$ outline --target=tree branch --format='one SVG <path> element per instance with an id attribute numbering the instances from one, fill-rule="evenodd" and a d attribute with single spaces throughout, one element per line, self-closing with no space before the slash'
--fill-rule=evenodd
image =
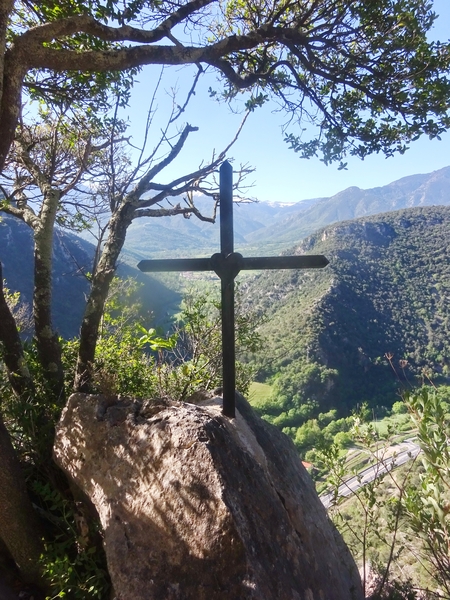
<path id="1" fill-rule="evenodd" d="M 21 97 L 23 81 L 27 71 L 27 66 L 21 63 L 18 56 L 11 56 L 7 50 L 3 64 L 3 77 L 0 83 L 3 87 L 0 99 L 0 122 L 1 126 L 0 147 L 0 171 L 2 171 L 10 148 L 14 138 L 14 134 L 21 110 Z"/>
<path id="2" fill-rule="evenodd" d="M 178 215 L 182 215 L 188 218 L 193 214 L 200 220 L 206 222 L 215 223 L 215 214 L 211 217 L 204 216 L 195 206 L 185 207 L 178 205 L 173 208 L 168 208 L 152 209 L 148 208 L 144 209 L 136 210 L 132 219 L 143 217 L 165 217 Z"/>
<path id="3" fill-rule="evenodd" d="M 38 226 L 39 222 L 38 218 L 31 207 L 27 206 L 20 208 L 15 207 L 8 203 L 3 200 L 0 204 L 0 211 L 19 219 L 25 223 L 31 228 L 34 229 Z"/>
<path id="4" fill-rule="evenodd" d="M 192 85 L 188 93 L 184 103 L 182 106 L 178 106 L 178 110 L 176 114 L 171 118 L 168 124 L 170 125 L 180 117 L 184 112 L 186 108 L 190 101 L 191 97 L 195 94 L 195 90 L 199 79 L 203 72 L 203 68 L 199 63 L 197 72 Z"/>
<path id="5" fill-rule="evenodd" d="M 20 36 L 26 45 L 42 44 L 58 38 L 71 36 L 78 33 L 88 34 L 106 42 L 130 42 L 144 44 L 160 42 L 174 27 L 190 17 L 194 13 L 214 2 L 216 0 L 194 0 L 183 5 L 155 28 L 151 30 L 145 30 L 127 25 L 116 27 L 109 26 L 88 15 L 81 15 L 63 18 L 34 27 Z"/>
<path id="6" fill-rule="evenodd" d="M 198 131 L 198 127 L 194 127 L 188 124 L 187 124 L 173 147 L 169 153 L 163 160 L 153 167 L 149 169 L 145 175 L 140 180 L 132 191 L 126 196 L 129 202 L 136 203 L 144 193 L 150 189 L 153 178 L 175 159 L 183 147 L 186 140 L 190 133 L 193 132 Z"/>
<path id="7" fill-rule="evenodd" d="M 228 152 L 237 140 L 241 132 L 250 113 L 247 111 L 235 135 L 228 145 L 221 151 L 219 155 L 215 158 L 207 165 L 174 180 L 167 184 L 159 184 L 150 180 L 146 183 L 146 189 L 142 192 L 138 198 L 145 192 L 150 190 L 159 191 L 160 193 L 153 197 L 148 199 L 143 199 L 139 201 L 138 209 L 152 206 L 169 196 L 180 195 L 190 190 L 194 191 L 198 190 L 201 180 L 211 174 L 224 160 Z"/>

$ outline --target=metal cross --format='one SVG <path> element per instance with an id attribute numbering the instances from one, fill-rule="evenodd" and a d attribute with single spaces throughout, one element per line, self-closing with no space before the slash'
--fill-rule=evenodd
<path id="1" fill-rule="evenodd" d="M 328 263 L 326 257 L 322 255 L 263 257 L 244 258 L 241 254 L 234 252 L 233 215 L 233 193 L 232 170 L 231 164 L 226 161 L 220 166 L 220 240 L 221 252 L 214 254 L 209 258 L 167 259 L 143 260 L 137 265 L 142 272 L 185 271 L 214 271 L 221 280 L 222 341 L 223 375 L 223 414 L 231 418 L 235 418 L 235 341 L 234 300 L 234 280 L 240 270 L 324 268 Z"/>

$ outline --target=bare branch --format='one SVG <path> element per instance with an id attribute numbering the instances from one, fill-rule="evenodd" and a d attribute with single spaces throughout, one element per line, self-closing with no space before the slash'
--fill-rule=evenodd
<path id="1" fill-rule="evenodd" d="M 149 169 L 145 175 L 140 180 L 132 192 L 127 196 L 135 202 L 147 191 L 151 188 L 151 183 L 154 177 L 176 158 L 183 147 L 186 140 L 190 133 L 198 130 L 198 127 L 194 127 L 188 124 L 185 127 L 171 151 L 163 160 L 153 167 Z"/>
<path id="2" fill-rule="evenodd" d="M 185 101 L 183 105 L 178 107 L 178 112 L 171 118 L 169 122 L 170 124 L 177 120 L 184 112 L 191 98 L 195 93 L 195 89 L 200 77 L 203 72 L 203 68 L 199 63 L 197 72 L 192 85 L 188 93 Z"/>
<path id="3" fill-rule="evenodd" d="M 137 210 L 134 214 L 133 219 L 141 217 L 166 217 L 178 215 L 182 215 L 188 219 L 193 213 L 198 219 L 206 222 L 215 223 L 215 210 L 213 216 L 209 217 L 205 216 L 194 206 L 184 208 L 178 205 L 172 208 L 149 209 L 151 208 Z"/>
<path id="4" fill-rule="evenodd" d="M 149 179 L 146 184 L 145 189 L 139 196 L 134 196 L 139 202 L 139 208 L 149 207 L 156 204 L 166 197 L 171 196 L 180 195 L 190 190 L 199 190 L 200 181 L 212 173 L 223 161 L 230 149 L 237 140 L 250 113 L 247 111 L 235 135 L 228 145 L 223 149 L 217 157 L 213 157 L 213 160 L 207 165 L 185 175 L 173 180 L 167 184 L 159 184 Z M 140 199 L 143 193 L 151 190 L 161 192 L 152 198 L 144 199 Z M 171 161 L 166 162 L 168 165 Z"/>

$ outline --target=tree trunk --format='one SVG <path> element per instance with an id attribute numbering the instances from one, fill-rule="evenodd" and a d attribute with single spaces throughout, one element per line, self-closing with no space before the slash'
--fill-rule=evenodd
<path id="1" fill-rule="evenodd" d="M 0 344 L 1 356 L 6 366 L 9 380 L 15 394 L 19 396 L 26 393 L 33 394 L 33 383 L 25 360 L 21 341 L 14 318 L 6 301 L 3 288 L 2 266 L 0 261 Z"/>
<path id="2" fill-rule="evenodd" d="M 7 430 L 0 415 L 0 535 L 25 579 L 30 582 L 39 583 L 41 579 L 39 564 L 39 559 L 43 551 L 43 529 L 28 496 L 22 470 Z"/>
<path id="3" fill-rule="evenodd" d="M 87 393 L 91 391 L 96 346 L 100 324 L 111 282 L 114 276 L 117 266 L 117 261 L 124 244 L 127 230 L 132 221 L 134 209 L 130 204 L 124 203 L 110 220 L 108 237 L 94 272 L 91 288 L 80 331 L 80 343 L 74 385 L 75 391 Z"/>
<path id="4" fill-rule="evenodd" d="M 26 486 L 20 464 L 10 439 L 8 432 L 0 414 L 0 536 L 24 576 L 28 580 L 36 582 L 40 579 L 38 564 L 39 557 L 43 550 L 42 539 L 43 533 L 41 525 L 31 503 L 26 490 Z M 32 396 L 34 391 L 33 383 L 25 361 L 22 345 L 15 321 L 7 303 L 3 290 L 2 268 L 0 264 L 0 346 L 12 388 L 17 396 L 28 395 Z"/>
<path id="5" fill-rule="evenodd" d="M 51 392 L 60 403 L 64 402 L 64 376 L 61 357 L 61 348 L 57 334 L 53 331 L 51 313 L 52 289 L 52 257 L 55 219 L 61 193 L 57 190 L 50 189 L 44 196 L 39 225 L 35 228 L 34 279 L 33 312 L 35 323 L 35 333 L 38 356 L 44 372 L 44 376 L 50 387 Z"/>
<path id="6" fill-rule="evenodd" d="M 0 3 L 0 48 L 1 56 L 4 56 L 6 49 L 6 34 L 9 23 L 10 14 L 13 8 L 14 4 L 14 0 L 2 0 Z M 3 61 L 0 61 L 0 107 L 2 103 L 3 88 L 4 68 Z"/>

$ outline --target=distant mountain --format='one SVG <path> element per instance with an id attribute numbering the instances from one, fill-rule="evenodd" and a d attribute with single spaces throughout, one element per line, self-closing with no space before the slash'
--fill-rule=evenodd
<path id="1" fill-rule="evenodd" d="M 292 204 L 280 202 L 243 203 L 235 204 L 234 212 L 235 249 L 248 255 L 277 254 L 322 227 L 335 222 L 417 206 L 450 205 L 450 166 L 429 174 L 406 177 L 385 186 L 367 190 L 351 187 L 329 198 L 316 198 Z M 200 221 L 194 217 L 186 219 L 179 215 L 175 217 L 161 219 L 157 218 L 139 219 L 134 222 L 128 232 L 125 251 L 130 260 L 136 262 L 145 258 L 209 255 L 217 251 L 219 246 L 219 219 L 214 225 Z M 206 215 L 211 214 L 211 201 L 201 197 L 196 200 L 200 210 Z"/>
<path id="2" fill-rule="evenodd" d="M 324 198 L 312 203 L 306 210 L 299 212 L 293 212 L 281 221 L 273 223 L 271 227 L 253 232 L 245 237 L 248 243 L 260 243 L 275 242 L 286 244 L 295 243 L 309 235 L 318 229 L 332 223 L 416 206 L 450 205 L 450 166 L 429 174 L 409 176 L 382 187 L 365 190 L 355 187 L 351 187 L 329 198 Z"/>
<path id="3" fill-rule="evenodd" d="M 304 402 L 316 399 L 323 411 L 333 407 L 347 409 L 366 400 L 371 404 L 390 405 L 397 397 L 397 389 L 409 379 L 412 384 L 424 369 L 429 376 L 448 380 L 450 370 L 450 207 L 425 207 L 408 209 L 331 225 L 319 231 L 291 250 L 296 254 L 326 254 L 331 264 L 321 271 L 285 271 L 261 273 L 242 287 L 249 306 L 266 314 L 266 323 L 260 328 L 265 340 L 258 361 L 261 378 L 275 376 L 280 394 L 280 412 L 293 415 Z M 286 418 L 285 426 L 295 425 Z M 392 356 L 393 368 L 389 363 L 388 356 Z"/>
<path id="4" fill-rule="evenodd" d="M 125 251 L 126 256 L 133 260 L 138 261 L 145 258 L 184 257 L 199 254 L 210 255 L 219 250 L 220 242 L 219 217 L 214 224 L 200 220 L 193 216 L 188 220 L 180 214 L 174 217 L 160 218 L 146 218 L 136 219 L 128 230 Z M 248 246 L 247 236 L 258 232 L 269 230 L 272 224 L 284 219 L 291 214 L 297 214 L 306 210 L 318 200 L 312 200 L 291 204 L 276 202 L 270 203 L 246 202 L 234 203 L 234 230 L 235 244 L 237 249 Z M 212 210 L 212 203 L 210 199 L 203 197 L 198 197 L 195 203 L 204 216 L 211 216 Z"/>
<path id="5" fill-rule="evenodd" d="M 78 334 L 87 295 L 89 291 L 89 283 L 84 274 L 92 270 L 92 261 L 95 246 L 73 234 L 67 232 L 57 231 L 53 251 L 53 279 L 54 285 L 53 304 L 54 326 L 63 337 L 70 338 Z M 22 300 L 31 306 L 33 290 L 33 243 L 31 230 L 23 223 L 7 215 L 1 215 L 0 226 L 0 257 L 3 267 L 3 276 L 9 289 L 20 292 Z M 123 277 L 135 277 L 143 284 L 142 293 L 145 310 L 153 312 L 157 318 L 163 318 L 165 312 L 170 310 L 170 306 L 178 306 L 180 296 L 155 279 L 125 264 L 120 264 L 118 274 Z"/>
<path id="6" fill-rule="evenodd" d="M 245 202 L 234 204 L 235 249 L 247 255 L 277 254 L 300 241 L 321 227 L 333 222 L 407 207 L 450 204 L 450 167 L 429 174 L 407 177 L 386 186 L 369 190 L 350 188 L 330 198 L 316 198 L 292 204 L 280 202 L 260 203 Z M 194 218 L 178 217 L 137 219 L 129 229 L 122 259 L 124 264 L 119 272 L 137 275 L 145 284 L 145 295 L 152 310 L 158 315 L 173 311 L 178 296 L 168 288 L 179 290 L 181 280 L 174 275 L 164 277 L 165 285 L 148 276 L 140 274 L 135 268 L 138 262 L 145 258 L 191 256 L 209 256 L 220 249 L 219 220 L 213 225 Z M 59 232 L 55 241 L 55 286 L 54 309 L 56 326 L 65 337 L 77 334 L 88 283 L 81 273 L 83 269 L 90 269 L 93 246 L 75 235 Z M 0 224 L 0 259 L 5 264 L 4 273 L 11 289 L 21 291 L 23 298 L 31 303 L 32 289 L 31 259 L 32 255 L 31 232 L 24 224 L 4 215 Z M 198 206 L 205 215 L 211 214 L 211 200 L 200 196 L 197 201 Z"/>

